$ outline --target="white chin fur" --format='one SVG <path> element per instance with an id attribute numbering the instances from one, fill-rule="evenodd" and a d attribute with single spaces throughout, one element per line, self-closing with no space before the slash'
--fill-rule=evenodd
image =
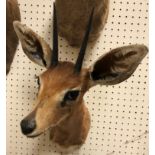
<path id="1" fill-rule="evenodd" d="M 26 136 L 31 138 L 36 137 L 42 134 L 42 132 L 38 133 L 40 132 L 34 132 L 36 131 L 32 132 L 31 134 L 26 135 Z"/>
<path id="2" fill-rule="evenodd" d="M 59 144 L 52 141 L 52 145 L 50 145 L 54 148 L 51 150 L 56 150 L 57 152 L 66 153 L 72 153 L 76 151 L 80 151 L 79 150 L 82 145 L 73 145 L 68 147 L 64 147 L 60 145 Z"/>

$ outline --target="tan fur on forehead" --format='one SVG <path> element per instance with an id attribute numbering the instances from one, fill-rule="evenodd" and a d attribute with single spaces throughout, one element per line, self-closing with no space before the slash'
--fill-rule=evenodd
<path id="1" fill-rule="evenodd" d="M 82 84 L 82 81 L 85 80 L 87 72 L 85 69 L 80 72 L 82 73 L 76 74 L 74 72 L 74 64 L 70 62 L 60 62 L 59 65 L 53 68 L 52 67 L 50 68 L 41 75 L 41 76 L 42 81 L 49 81 L 44 84 L 51 85 L 53 85 L 53 89 L 55 85 L 55 89 L 56 88 L 60 86 L 62 89 L 65 88 L 72 88 L 76 87 L 81 84 Z"/>

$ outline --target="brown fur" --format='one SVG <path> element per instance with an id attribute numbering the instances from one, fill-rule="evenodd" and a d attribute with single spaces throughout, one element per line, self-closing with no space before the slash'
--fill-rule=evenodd
<path id="1" fill-rule="evenodd" d="M 10 69 L 11 64 L 13 60 L 15 53 L 18 43 L 18 37 L 17 37 L 13 27 L 13 21 L 16 20 L 20 20 L 20 13 L 18 5 L 17 0 L 7 0 L 6 3 L 6 73 L 7 75 Z"/>
<path id="2" fill-rule="evenodd" d="M 23 133 L 29 137 L 38 136 L 48 129 L 51 129 L 51 138 L 53 141 L 66 148 L 69 148 L 70 146 L 83 144 L 87 136 L 90 126 L 90 118 L 89 113 L 87 109 L 84 104 L 83 97 L 89 88 L 97 84 L 110 85 L 117 84 L 129 78 L 136 69 L 142 60 L 148 52 L 148 48 L 143 45 L 128 45 L 111 50 L 110 52 L 102 56 L 97 60 L 93 66 L 88 69 L 81 69 L 80 73 L 75 72 L 74 64 L 70 62 L 60 62 L 55 66 L 46 66 L 47 70 L 39 76 L 40 82 L 40 87 L 38 95 L 36 101 L 36 107 L 33 112 L 24 119 L 29 121 L 34 120 L 36 125 L 34 129 L 29 134 Z M 42 39 L 38 35 L 34 34 L 32 30 L 19 22 L 14 22 L 15 30 L 21 42 L 22 47 L 25 53 L 30 59 L 36 63 L 41 65 L 40 60 L 44 59 L 46 63 L 50 62 L 48 54 L 52 51 L 47 43 Z M 77 98 L 72 101 L 64 100 L 65 94 L 69 91 L 74 91 L 72 90 L 77 90 L 80 92 Z M 42 58 L 37 56 L 41 53 L 39 52 L 43 53 Z M 66 102 L 65 106 L 62 106 L 63 100 L 65 104 Z"/>
<path id="3" fill-rule="evenodd" d="M 101 76 L 103 76 L 102 78 L 105 80 L 101 80 L 101 83 L 105 85 L 113 85 L 122 82 L 130 77 L 136 69 L 138 65 L 146 55 L 148 51 L 148 49 L 146 46 L 140 45 L 132 45 L 128 46 L 125 46 L 113 49 L 108 53 L 107 53 L 96 61 L 94 66 L 92 70 L 95 70 L 95 74 L 99 74 L 98 75 L 102 72 L 105 73 Z M 115 78 L 111 78 L 111 80 L 107 79 L 106 81 L 106 76 L 109 75 L 112 73 L 117 73 L 117 75 Z M 105 78 L 103 78 L 104 76 L 105 76 Z"/>
<path id="4" fill-rule="evenodd" d="M 90 34 L 89 41 L 92 42 L 96 40 L 99 36 L 100 32 L 103 28 L 106 22 L 108 16 L 109 6 L 109 0 L 56 0 L 56 4 L 58 21 L 58 25 L 59 33 L 61 36 L 66 38 L 70 45 L 75 46 L 80 46 L 83 39 L 90 14 L 92 10 L 93 7 L 95 10 L 93 18 L 92 26 L 92 30 Z"/>
<path id="5" fill-rule="evenodd" d="M 83 94 L 87 91 L 88 87 L 88 81 L 89 77 L 88 74 L 88 70 L 83 69 L 83 71 L 78 75 L 74 74 L 74 64 L 67 62 L 62 62 L 55 68 L 51 68 L 44 72 L 40 77 L 41 86 L 38 95 L 36 102 L 37 107 L 35 109 L 26 119 L 30 119 L 34 116 L 37 123 L 37 127 L 36 131 L 28 136 L 32 136 L 41 134 L 44 130 L 50 128 L 52 125 L 51 132 L 51 139 L 55 142 L 64 147 L 68 147 L 72 145 L 78 145 L 83 144 L 87 136 L 90 126 L 90 118 L 89 113 L 83 102 Z M 78 100 L 71 105 L 67 106 L 63 108 L 60 105 L 61 101 L 59 100 L 62 92 L 67 89 L 69 90 L 77 87 L 79 87 L 81 90 Z"/>
<path id="6" fill-rule="evenodd" d="M 57 126 L 51 129 L 51 135 L 50 137 L 53 141 L 66 148 L 72 145 L 80 145 L 84 143 L 86 139 L 90 126 L 90 116 L 88 110 L 85 106 L 83 102 L 81 105 L 72 111 L 71 115 L 67 118 L 61 123 Z"/>
<path id="7" fill-rule="evenodd" d="M 44 66 L 43 62 L 41 61 L 43 60 L 38 60 L 33 58 L 35 57 L 32 55 L 38 52 L 39 52 L 40 47 L 42 47 L 42 49 L 44 54 L 43 55 L 43 59 L 47 60 L 46 61 L 47 66 L 45 67 L 49 67 L 50 66 L 51 58 L 52 51 L 50 47 L 45 41 L 45 40 L 29 28 L 26 25 L 22 24 L 18 21 L 14 21 L 13 23 L 15 31 L 21 42 L 21 43 L 23 50 L 27 56 L 28 56 L 30 60 L 42 66 Z"/>

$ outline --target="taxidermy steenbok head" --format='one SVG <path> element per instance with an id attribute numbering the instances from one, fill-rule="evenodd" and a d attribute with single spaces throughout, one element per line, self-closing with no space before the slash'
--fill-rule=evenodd
<path id="1" fill-rule="evenodd" d="M 99 58 L 90 68 L 82 68 L 82 64 L 84 57 L 91 29 L 91 25 L 93 17 L 93 10 L 91 13 L 88 23 L 86 31 L 76 63 L 58 61 L 58 43 L 57 26 L 56 9 L 54 6 L 53 43 L 53 49 L 51 49 L 47 43 L 39 36 L 35 33 L 29 28 L 19 22 L 18 21 L 14 22 L 14 27 L 17 34 L 21 42 L 22 47 L 26 55 L 34 62 L 47 68 L 47 70 L 40 75 L 38 79 L 40 88 L 36 100 L 35 99 L 36 106 L 32 112 L 26 117 L 21 121 L 21 127 L 22 133 L 28 137 L 34 137 L 39 135 L 43 133 L 46 129 L 51 129 L 51 139 L 59 144 L 59 145 L 67 147 L 73 145 L 80 144 L 84 143 L 88 133 L 90 125 L 90 118 L 89 113 L 87 109 L 84 104 L 83 97 L 87 90 L 93 86 L 98 84 L 109 85 L 113 85 L 122 82 L 130 77 L 147 53 L 149 49 L 143 45 L 131 45 L 117 48 L 112 50 L 108 53 Z"/>
<path id="2" fill-rule="evenodd" d="M 67 40 L 70 45 L 78 47 L 81 45 L 85 32 L 85 31 L 87 24 L 88 19 L 91 12 L 92 8 L 95 8 L 92 23 L 92 28 L 90 33 L 88 42 L 95 42 L 99 36 L 101 31 L 105 25 L 107 20 L 109 9 L 109 1 L 111 0 L 56 0 L 57 15 L 58 23 L 58 31 L 59 35 L 63 37 Z"/>

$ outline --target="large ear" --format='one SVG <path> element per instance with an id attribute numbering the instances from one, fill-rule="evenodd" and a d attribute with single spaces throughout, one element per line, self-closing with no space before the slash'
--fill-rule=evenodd
<path id="1" fill-rule="evenodd" d="M 20 23 L 19 21 L 14 21 L 13 24 L 15 31 L 18 37 L 21 42 L 22 47 L 24 52 L 28 57 L 30 60 L 40 65 L 48 68 L 50 66 L 51 56 L 52 50 L 51 50 L 49 45 L 38 35 L 25 25 Z"/>
<path id="2" fill-rule="evenodd" d="M 98 84 L 111 85 L 117 84 L 129 78 L 136 69 L 142 60 L 148 52 L 148 48 L 146 46 L 142 45 L 128 45 L 130 46 L 126 46 L 114 49 L 97 60 L 90 70 L 90 76 L 92 85 Z"/>

